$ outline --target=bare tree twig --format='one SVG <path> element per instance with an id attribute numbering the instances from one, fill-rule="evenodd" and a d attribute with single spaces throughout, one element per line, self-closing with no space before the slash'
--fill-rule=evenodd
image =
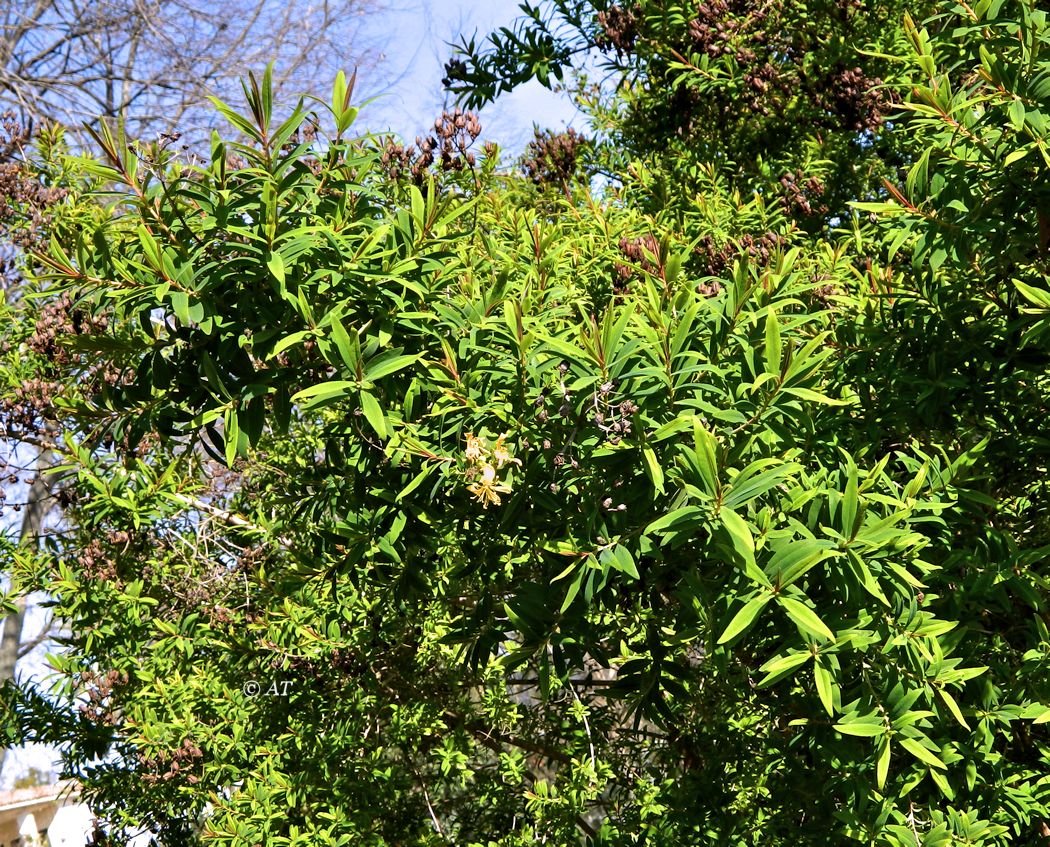
<path id="1" fill-rule="evenodd" d="M 380 45 L 365 45 L 362 25 L 367 14 L 376 12 L 384 0 L 335 0 L 326 3 L 298 0 L 277 4 L 264 0 L 230 0 L 222 5 L 195 0 L 97 0 L 91 4 L 73 0 L 9 0 L 0 14 L 0 106 L 14 107 L 25 121 L 59 120 L 72 128 L 101 116 L 112 117 L 126 113 L 132 134 L 141 137 L 178 128 L 191 137 L 201 138 L 217 118 L 205 98 L 233 99 L 240 95 L 239 79 L 273 61 L 276 90 L 311 89 L 327 84 L 339 66 L 375 67 Z"/>

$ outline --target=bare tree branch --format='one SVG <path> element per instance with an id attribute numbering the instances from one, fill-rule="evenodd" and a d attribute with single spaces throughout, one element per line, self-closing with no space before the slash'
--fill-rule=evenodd
<path id="1" fill-rule="evenodd" d="M 127 113 L 130 131 L 137 136 L 179 129 L 198 136 L 210 127 L 215 115 L 206 102 L 207 95 L 233 100 L 239 93 L 239 79 L 273 60 L 275 87 L 289 94 L 326 85 L 339 67 L 374 66 L 379 51 L 361 41 L 365 15 L 376 12 L 383 0 L 289 0 L 281 5 L 264 0 L 230 0 L 221 4 L 191 0 L 9 0 L 0 16 L 0 107 L 16 108 L 24 120 L 56 119 L 72 127 L 99 117 Z"/>

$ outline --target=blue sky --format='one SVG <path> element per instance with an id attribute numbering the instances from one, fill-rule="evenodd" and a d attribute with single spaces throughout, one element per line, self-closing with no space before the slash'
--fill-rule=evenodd
<path id="1" fill-rule="evenodd" d="M 493 29 L 511 24 L 520 14 L 517 0 L 388 0 L 388 8 L 372 16 L 365 26 L 366 36 L 378 44 L 384 55 L 380 73 L 390 81 L 382 97 L 363 111 L 359 120 L 370 130 L 392 129 L 411 141 L 430 126 L 445 104 L 445 96 L 440 84 L 444 62 L 453 54 L 446 42 L 457 41 L 460 34 L 478 34 L 479 41 Z M 584 127 L 584 120 L 566 95 L 554 93 L 534 82 L 502 98 L 481 112 L 482 139 L 496 141 L 509 152 L 519 152 L 531 137 L 534 121 L 544 128 Z M 363 89 L 370 94 L 384 88 L 378 77 L 363 70 L 359 75 Z"/>

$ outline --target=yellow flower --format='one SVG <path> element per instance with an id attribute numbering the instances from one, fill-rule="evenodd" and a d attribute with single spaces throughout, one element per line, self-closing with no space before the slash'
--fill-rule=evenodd
<path id="1" fill-rule="evenodd" d="M 495 461 L 498 469 L 502 469 L 504 465 L 509 463 L 521 465 L 520 459 L 512 458 L 503 442 L 507 436 L 504 434 L 499 436 L 492 450 L 492 455 Z"/>
<path id="2" fill-rule="evenodd" d="M 474 436 L 473 433 L 466 433 L 467 444 L 465 452 L 466 459 L 472 463 L 478 463 L 487 455 L 488 451 L 483 439 Z"/>
<path id="3" fill-rule="evenodd" d="M 468 486 L 468 490 L 481 502 L 486 510 L 490 503 L 498 506 L 501 502 L 499 493 L 510 493 L 510 487 L 498 481 L 496 468 L 487 464 L 482 467 L 481 479 Z"/>

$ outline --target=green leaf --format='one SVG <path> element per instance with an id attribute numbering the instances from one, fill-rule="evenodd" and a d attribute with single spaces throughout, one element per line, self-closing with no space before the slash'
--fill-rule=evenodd
<path id="1" fill-rule="evenodd" d="M 359 395 L 362 410 L 365 417 L 371 427 L 382 440 L 388 437 L 388 431 L 386 418 L 379 403 L 373 395 L 366 391 L 361 391 Z"/>
<path id="2" fill-rule="evenodd" d="M 292 395 L 292 401 L 298 403 L 305 400 L 320 399 L 328 400 L 345 396 L 358 387 L 358 383 L 354 381 L 337 380 L 314 384 Z"/>
<path id="3" fill-rule="evenodd" d="M 796 463 L 786 463 L 753 475 L 754 471 L 772 460 L 761 460 L 751 464 L 740 473 L 734 480 L 728 492 L 723 499 L 723 505 L 734 509 L 760 496 L 780 484 L 801 467 Z"/>
<path id="4" fill-rule="evenodd" d="M 706 517 L 706 512 L 695 506 L 684 506 L 674 510 L 656 519 L 645 527 L 644 533 L 648 535 L 668 530 L 680 531 L 692 529 L 702 525 Z"/>
<path id="5" fill-rule="evenodd" d="M 641 579 L 633 556 L 627 548 L 620 544 L 616 544 L 603 550 L 599 557 L 599 562 L 604 566 L 610 566 L 614 569 L 628 575 L 635 579 Z"/>
<path id="6" fill-rule="evenodd" d="M 703 484 L 708 494 L 714 497 L 718 496 L 719 487 L 717 459 L 717 442 L 714 435 L 703 426 L 698 419 L 693 420 L 694 447 L 697 464 Z"/>
<path id="7" fill-rule="evenodd" d="M 301 343 L 310 338 L 313 338 L 315 334 L 314 330 L 303 330 L 291 334 L 282 338 L 275 344 L 273 349 L 267 356 L 267 361 L 275 358 L 287 349 Z"/>
<path id="8" fill-rule="evenodd" d="M 784 596 L 778 596 L 778 602 L 789 616 L 805 633 L 832 641 L 835 640 L 835 635 L 823 622 L 811 608 L 795 599 Z"/>
<path id="9" fill-rule="evenodd" d="M 819 660 L 814 663 L 813 673 L 815 685 L 820 699 L 829 716 L 834 716 L 833 680 L 830 671 L 822 665 Z"/>
<path id="10" fill-rule="evenodd" d="M 946 764 L 936 755 L 916 740 L 909 738 L 900 737 L 899 742 L 901 746 L 919 760 L 929 766 L 943 770 L 947 770 Z"/>
<path id="11" fill-rule="evenodd" d="M 360 350 L 356 336 L 352 339 L 340 320 L 337 318 L 332 321 L 332 339 L 341 358 L 350 373 L 356 375 L 358 366 L 360 362 Z"/>
<path id="12" fill-rule="evenodd" d="M 891 745 L 889 737 L 885 736 L 877 741 L 877 765 L 876 770 L 877 786 L 881 791 L 884 787 L 887 779 L 891 757 Z"/>
<path id="13" fill-rule="evenodd" d="M 1013 127 L 1018 133 L 1024 131 L 1026 111 L 1024 103 L 1019 97 L 1015 97 L 1012 102 L 1009 108 L 1009 115 L 1010 121 Z"/>
<path id="14" fill-rule="evenodd" d="M 358 111 L 357 107 L 352 107 L 350 103 L 356 81 L 356 70 L 348 82 L 343 71 L 339 71 L 333 86 L 331 107 L 336 120 L 337 137 L 342 135 L 346 131 L 356 118 Z"/>
<path id="15" fill-rule="evenodd" d="M 371 382 L 375 382 L 382 378 L 405 368 L 418 361 L 420 355 L 389 355 L 385 353 L 373 359 L 365 366 L 364 379 Z"/>
<path id="16" fill-rule="evenodd" d="M 912 632 L 912 636 L 919 636 L 936 638 L 953 630 L 958 626 L 958 622 L 940 620 L 929 618 Z"/>
<path id="17" fill-rule="evenodd" d="M 286 270 L 283 258 L 279 252 L 272 252 L 267 262 L 267 267 L 273 277 L 279 284 L 282 290 L 286 283 Z"/>
<path id="18" fill-rule="evenodd" d="M 877 599 L 888 608 L 891 604 L 866 563 L 853 549 L 847 551 L 847 565 L 854 576 L 868 593 Z"/>
<path id="19" fill-rule="evenodd" d="M 222 114 L 237 128 L 254 141 L 261 144 L 263 140 L 257 128 L 222 101 L 210 95 L 207 100 L 211 101 L 218 111 Z"/>
<path id="20" fill-rule="evenodd" d="M 917 197 L 925 195 L 928 189 L 929 179 L 929 162 L 933 147 L 928 147 L 922 154 L 909 171 L 906 180 L 906 189 L 908 196 Z"/>
<path id="21" fill-rule="evenodd" d="M 814 566 L 833 554 L 832 542 L 808 539 L 791 540 L 791 542 L 776 552 L 767 564 L 766 569 L 774 581 L 782 587 L 786 587 L 799 579 Z"/>
<path id="22" fill-rule="evenodd" d="M 887 734 L 887 729 L 883 721 L 876 717 L 865 717 L 847 721 L 842 721 L 834 725 L 834 729 L 843 734 L 860 737 L 872 737 L 881 736 Z"/>
<path id="23" fill-rule="evenodd" d="M 569 583 L 565 597 L 559 609 L 559 614 L 563 614 L 571 606 L 579 591 L 587 572 L 585 568 L 579 567 L 574 564 L 570 568 L 576 570 L 573 580 Z"/>
<path id="24" fill-rule="evenodd" d="M 191 322 L 189 314 L 189 298 L 187 293 L 182 291 L 176 291 L 171 294 L 172 309 L 176 317 L 183 326 L 189 326 Z"/>
<path id="25" fill-rule="evenodd" d="M 747 523 L 736 513 L 732 509 L 724 508 L 719 513 L 725 528 L 729 535 L 733 547 L 743 560 L 746 574 L 754 581 L 765 587 L 772 588 L 771 584 L 766 574 L 758 568 L 755 559 L 755 548 L 753 536 Z"/>
<path id="26" fill-rule="evenodd" d="M 691 423 L 688 417 L 678 417 L 658 427 L 649 440 L 653 443 L 658 443 L 665 440 L 678 433 L 689 429 Z"/>
<path id="27" fill-rule="evenodd" d="M 858 490 L 858 470 L 851 460 L 848 469 L 848 476 L 846 488 L 841 503 L 841 519 L 840 523 L 842 535 L 851 541 L 855 533 L 859 499 Z"/>
<path id="28" fill-rule="evenodd" d="M 722 644 L 731 640 L 749 628 L 762 610 L 772 598 L 771 594 L 763 593 L 746 603 L 734 616 L 718 639 L 717 643 Z"/>
<path id="29" fill-rule="evenodd" d="M 758 683 L 758 687 L 765 687 L 779 680 L 813 658 L 813 654 L 807 650 L 776 657 L 768 661 L 759 668 L 762 671 L 767 675 Z"/>
<path id="30" fill-rule="evenodd" d="M 233 400 L 233 395 L 220 375 L 214 360 L 209 353 L 206 351 L 201 354 L 201 364 L 208 382 L 221 397 L 227 400 Z"/>
<path id="31" fill-rule="evenodd" d="M 830 406 L 838 406 L 849 405 L 849 401 L 833 399 L 816 391 L 804 388 L 791 387 L 782 389 L 784 393 L 792 395 L 804 400 Z"/>
<path id="32" fill-rule="evenodd" d="M 421 192 L 418 187 L 410 184 L 409 188 L 410 202 L 412 217 L 415 227 L 415 232 L 417 237 L 423 233 L 425 224 L 425 208 L 424 199 Z"/>
<path id="33" fill-rule="evenodd" d="M 645 460 L 646 471 L 656 491 L 661 494 L 665 493 L 664 482 L 664 474 L 659 462 L 654 451 L 649 445 L 643 446 L 643 456 Z"/>
<path id="34" fill-rule="evenodd" d="M 945 703 L 957 721 L 965 728 L 969 730 L 971 728 L 966 721 L 958 704 L 952 695 L 942 687 L 936 688 L 938 694 Z"/>
<path id="35" fill-rule="evenodd" d="M 1050 290 L 1032 287 L 1018 280 L 1013 280 L 1013 284 L 1022 296 L 1027 300 L 1034 305 L 1044 309 L 1050 309 Z"/>
<path id="36" fill-rule="evenodd" d="M 237 411 L 232 408 L 226 410 L 224 421 L 225 457 L 227 466 L 232 466 L 238 454 L 238 446 L 240 438 L 240 430 Z"/>
<path id="37" fill-rule="evenodd" d="M 767 313 L 765 329 L 765 352 L 767 371 L 771 376 L 779 378 L 781 370 L 782 357 L 781 340 L 779 325 L 775 311 L 771 308 Z"/>
<path id="38" fill-rule="evenodd" d="M 1033 147 L 1023 147 L 1012 151 L 1007 155 L 1003 161 L 1003 166 L 1008 167 L 1015 162 L 1024 158 L 1032 151 Z"/>
<path id="39" fill-rule="evenodd" d="M 432 464 L 426 466 L 418 473 L 413 478 L 395 497 L 396 502 L 400 502 L 415 490 L 438 469 L 438 466 Z"/>

